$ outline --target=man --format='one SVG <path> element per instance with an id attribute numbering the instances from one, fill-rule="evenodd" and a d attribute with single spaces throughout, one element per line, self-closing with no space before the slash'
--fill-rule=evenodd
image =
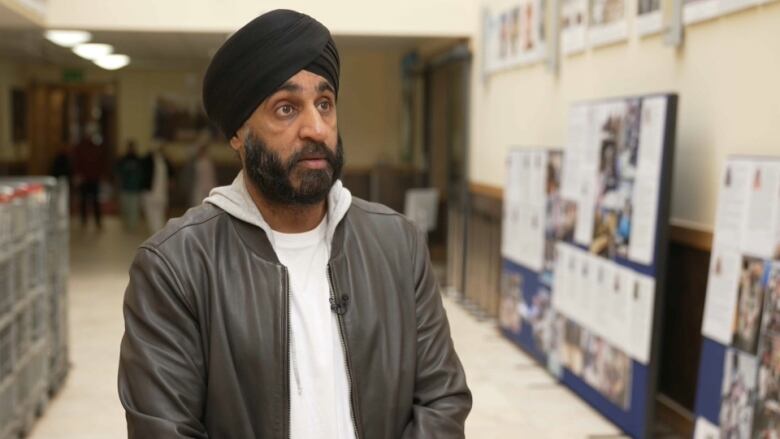
<path id="1" fill-rule="evenodd" d="M 144 158 L 144 191 L 142 198 L 144 213 L 149 231 L 153 233 L 161 229 L 164 225 L 167 218 L 169 182 L 172 175 L 172 168 L 165 157 L 162 152 L 162 146 L 158 143 L 154 143 L 149 152 Z"/>
<path id="2" fill-rule="evenodd" d="M 135 141 L 130 139 L 127 143 L 126 152 L 118 161 L 115 168 L 118 179 L 118 184 L 120 191 L 120 201 L 121 215 L 124 225 L 128 230 L 133 231 L 136 229 L 140 213 L 140 195 L 143 188 L 144 180 L 144 169 L 142 158 L 138 155 Z"/>
<path id="3" fill-rule="evenodd" d="M 339 87 L 339 56 L 328 30 L 309 16 L 281 9 L 260 16 L 232 35 L 215 55 L 204 78 L 204 105 L 209 116 L 222 130 L 241 159 L 243 169 L 231 186 L 216 188 L 205 202 L 174 221 L 141 246 L 131 269 L 124 310 L 126 329 L 121 349 L 118 392 L 126 410 L 129 438 L 461 438 L 472 399 L 452 343 L 449 328 L 423 238 L 412 224 L 388 208 L 353 198 L 338 180 L 344 162 L 337 126 L 336 104 Z"/>
<path id="4" fill-rule="evenodd" d="M 76 147 L 74 153 L 74 181 L 80 192 L 80 201 L 81 219 L 82 227 L 87 227 L 87 211 L 90 205 L 94 213 L 95 222 L 98 229 L 102 229 L 100 193 L 100 184 L 105 174 L 106 158 L 102 147 L 94 143 L 90 140 L 89 136 L 85 136 L 82 140 Z"/>

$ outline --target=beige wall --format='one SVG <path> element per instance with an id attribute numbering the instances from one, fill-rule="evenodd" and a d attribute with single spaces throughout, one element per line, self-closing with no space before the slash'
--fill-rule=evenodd
<path id="1" fill-rule="evenodd" d="M 398 162 L 401 148 L 400 125 L 400 50 L 342 49 L 342 73 L 339 107 L 339 121 L 349 166 L 370 166 L 380 161 L 394 163 Z M 153 104 L 158 95 L 169 95 L 199 102 L 202 71 L 136 70 L 130 68 L 116 72 L 108 72 L 96 68 L 85 70 L 84 82 L 115 83 L 118 96 L 118 139 L 121 149 L 128 138 L 135 138 L 144 150 L 148 146 L 153 133 Z M 0 59 L 0 159 L 10 148 L 10 129 L 9 98 L 11 85 L 24 85 L 32 81 L 57 83 L 61 81 L 62 70 L 55 66 L 19 65 Z M 211 148 L 216 160 L 233 160 L 233 155 L 227 146 Z M 177 158 L 184 159 L 187 145 L 174 145 L 173 151 Z"/>
<path id="2" fill-rule="evenodd" d="M 680 95 L 672 202 L 672 218 L 675 223 L 708 230 L 712 228 L 717 194 L 715 189 L 719 171 L 727 154 L 780 154 L 780 2 L 687 27 L 684 44 L 680 50 L 665 46 L 661 36 L 640 39 L 634 36 L 627 42 L 562 59 L 560 73 L 555 76 L 542 64 L 498 73 L 483 84 L 478 67 L 481 61 L 479 36 L 474 43 L 475 50 L 471 129 L 470 179 L 475 182 L 504 186 L 504 157 L 509 146 L 560 146 L 566 143 L 566 121 L 569 104 L 578 100 L 655 92 L 676 92 Z"/>
<path id="3" fill-rule="evenodd" d="M 467 36 L 471 34 L 476 24 L 473 20 L 476 9 L 476 0 L 401 0 L 377 2 L 362 0 L 338 0 L 322 1 L 302 0 L 268 1 L 244 0 L 216 1 L 212 0 L 141 0 L 131 1 L 81 0 L 49 0 L 47 20 L 49 25 L 55 27 L 92 29 L 231 32 L 259 13 L 276 8 L 296 9 L 310 14 L 328 26 L 334 34 L 455 36 Z"/>

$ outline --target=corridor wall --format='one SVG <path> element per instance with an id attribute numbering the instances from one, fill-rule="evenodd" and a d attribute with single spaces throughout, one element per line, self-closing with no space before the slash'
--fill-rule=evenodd
<path id="1" fill-rule="evenodd" d="M 629 37 L 627 41 L 560 58 L 560 69 L 556 74 L 542 63 L 501 71 L 483 79 L 479 66 L 483 63 L 482 36 L 477 32 L 471 46 L 474 53 L 470 129 L 470 181 L 502 188 L 505 180 L 503 161 L 510 145 L 566 145 L 566 116 L 570 103 L 581 100 L 667 91 L 677 93 L 681 99 L 678 117 L 676 160 L 674 169 L 671 214 L 673 224 L 697 230 L 711 231 L 715 212 L 717 178 L 726 156 L 733 153 L 752 154 L 769 154 L 780 148 L 780 88 L 767 86 L 775 83 L 780 66 L 780 3 L 776 2 L 685 27 L 684 42 L 680 48 L 667 46 L 661 33 L 641 38 L 635 32 L 636 22 L 628 19 Z M 629 18 L 634 14 L 635 2 L 629 2 Z"/>

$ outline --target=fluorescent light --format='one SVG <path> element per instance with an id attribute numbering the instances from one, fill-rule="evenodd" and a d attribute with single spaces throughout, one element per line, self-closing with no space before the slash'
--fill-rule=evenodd
<path id="1" fill-rule="evenodd" d="M 84 31 L 64 30 L 47 30 L 45 33 L 45 38 L 57 45 L 65 47 L 72 47 L 81 44 L 86 43 L 91 40 L 92 36 L 89 32 Z"/>
<path id="2" fill-rule="evenodd" d="M 85 44 L 80 44 L 73 48 L 73 52 L 82 57 L 89 60 L 94 60 L 103 57 L 112 53 L 113 51 L 113 46 L 106 44 L 89 43 Z"/>
<path id="3" fill-rule="evenodd" d="M 93 61 L 100 67 L 107 70 L 116 70 L 124 67 L 130 63 L 130 59 L 127 55 L 121 54 L 108 54 Z"/>

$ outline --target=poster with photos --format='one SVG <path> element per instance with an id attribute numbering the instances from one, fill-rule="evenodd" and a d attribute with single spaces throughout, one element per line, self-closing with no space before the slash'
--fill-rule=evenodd
<path id="1" fill-rule="evenodd" d="M 780 436 L 780 157 L 764 157 L 734 156 L 727 159 L 718 181 L 719 193 L 708 285 L 702 326 L 703 342 L 696 402 L 696 413 L 704 430 L 712 430 L 706 425 L 714 425 L 722 437 L 766 438 Z M 710 391 L 720 373 L 722 391 L 715 405 Z"/>
<path id="2" fill-rule="evenodd" d="M 588 0 L 562 0 L 560 6 L 560 49 L 562 54 L 567 55 L 583 52 L 586 48 L 587 25 L 588 9 Z"/>
<path id="3" fill-rule="evenodd" d="M 607 45 L 619 42 L 627 39 L 628 35 L 627 12 L 627 0 L 589 0 L 588 29 L 588 42 L 591 47 L 595 47 Z"/>
<path id="4" fill-rule="evenodd" d="M 668 215 L 668 167 L 676 107 L 675 95 L 657 95 L 579 103 L 571 107 L 566 150 L 511 149 L 507 156 L 502 243 L 503 262 L 499 322 L 502 332 L 546 366 L 555 376 L 632 437 L 647 437 L 650 426 L 645 409 L 655 393 L 648 378 L 657 364 L 652 353 L 657 290 L 663 284 L 656 269 L 663 259 L 665 244 L 658 242 Z"/>
<path id="5" fill-rule="evenodd" d="M 662 0 L 637 0 L 636 30 L 638 35 L 643 36 L 661 32 L 664 28 L 664 20 L 662 8 Z"/>
<path id="6" fill-rule="evenodd" d="M 521 1 L 495 1 L 486 10 L 483 17 L 484 73 L 489 74 L 508 69 L 541 61 L 546 56 L 545 21 L 545 0 L 523 0 Z"/>

